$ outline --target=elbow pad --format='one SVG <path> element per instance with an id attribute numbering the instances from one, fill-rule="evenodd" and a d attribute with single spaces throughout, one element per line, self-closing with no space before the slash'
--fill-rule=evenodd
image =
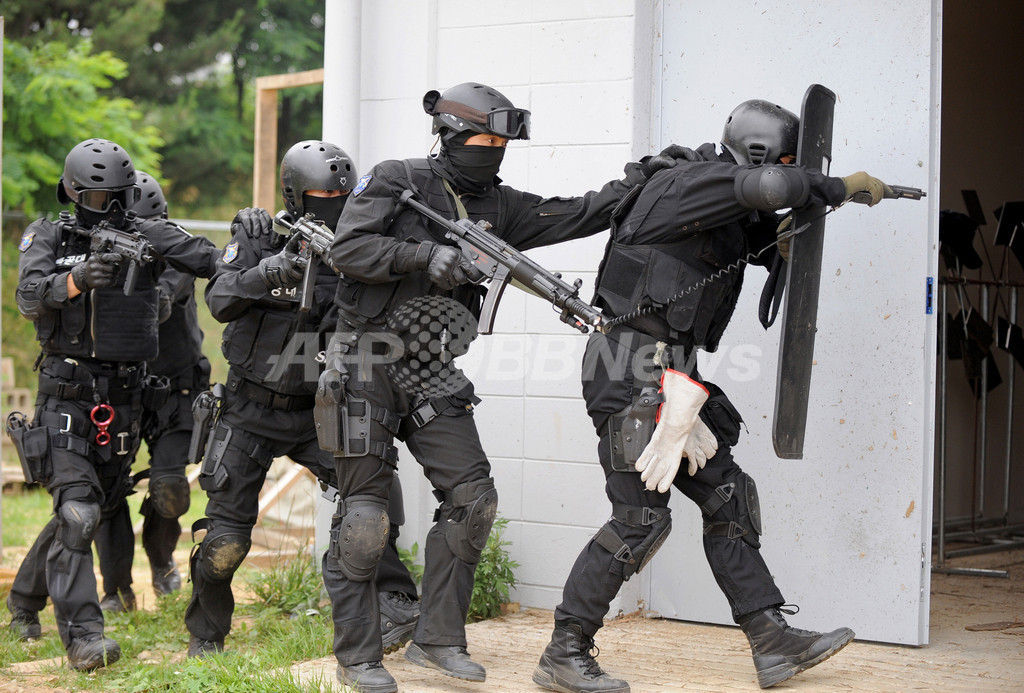
<path id="1" fill-rule="evenodd" d="M 742 169 L 736 177 L 734 190 L 738 202 L 745 207 L 766 211 L 772 211 L 785 208 L 800 208 L 806 203 L 810 189 L 809 181 L 803 170 L 794 166 L 756 166 Z"/>

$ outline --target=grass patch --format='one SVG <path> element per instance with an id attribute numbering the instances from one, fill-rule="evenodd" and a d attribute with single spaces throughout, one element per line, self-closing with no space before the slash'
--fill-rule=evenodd
<path id="1" fill-rule="evenodd" d="M 55 629 L 52 608 L 40 613 L 45 636 L 36 642 L 22 643 L 5 627 L 0 634 L 0 677 L 45 682 L 45 686 L 73 691 L 145 691 L 262 693 L 266 691 L 309 693 L 320 690 L 320 681 L 298 682 L 287 668 L 296 662 L 330 656 L 333 632 L 329 610 L 301 607 L 320 596 L 320 573 L 312 573 L 313 560 L 309 558 L 289 561 L 267 571 L 253 571 L 248 581 L 237 574 L 235 584 L 248 593 L 270 595 L 271 603 L 259 599 L 238 605 L 224 654 L 202 660 L 184 659 L 189 636 L 182 622 L 190 596 L 190 585 L 176 594 L 158 598 L 156 610 L 106 615 L 105 634 L 118 641 L 123 653 L 120 662 L 91 674 L 69 671 L 63 665 L 64 650 Z M 9 669 L 14 663 L 59 658 L 26 678 Z M 286 608 L 294 603 L 301 611 L 286 612 Z M 296 578 L 304 576 L 301 590 Z"/>

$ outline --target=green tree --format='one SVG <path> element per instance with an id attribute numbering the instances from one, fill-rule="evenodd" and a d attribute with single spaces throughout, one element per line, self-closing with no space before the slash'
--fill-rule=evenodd
<path id="1" fill-rule="evenodd" d="M 92 136 L 119 142 L 129 152 L 138 168 L 160 175 L 158 147 L 164 144 L 155 127 L 141 124 L 143 115 L 129 99 L 108 97 L 104 91 L 125 74 L 126 64 L 108 52 L 93 53 L 91 40 L 85 39 L 70 46 L 59 41 L 28 46 L 8 38 L 4 43 L 5 78 L 3 85 L 4 113 L 3 202 L 6 209 L 22 209 L 29 215 L 61 209 L 55 197 L 54 187 L 61 175 L 66 154 L 77 143 Z"/>
<path id="2" fill-rule="evenodd" d="M 110 77 L 108 94 L 132 100 L 144 115 L 137 125 L 156 127 L 165 143 L 158 150 L 163 160 L 161 182 L 177 215 L 217 217 L 248 204 L 252 187 L 253 80 L 258 76 L 312 69 L 322 66 L 325 0 L 103 0 L 3 0 L 8 38 L 33 51 L 54 43 L 72 47 L 89 40 L 97 53 L 114 55 L 129 67 Z M 322 127 L 322 88 L 308 87 L 282 92 L 277 157 L 294 141 L 318 136 Z"/>

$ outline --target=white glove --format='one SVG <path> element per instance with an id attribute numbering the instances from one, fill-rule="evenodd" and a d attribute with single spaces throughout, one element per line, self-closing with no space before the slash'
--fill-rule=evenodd
<path id="1" fill-rule="evenodd" d="M 709 394 L 706 388 L 680 372 L 669 369 L 663 374 L 661 388 L 665 400 L 659 411 L 658 422 L 652 437 L 635 464 L 648 490 L 657 490 L 662 493 L 667 492 L 677 472 L 689 437 L 699 419 L 698 414 Z"/>
<path id="2" fill-rule="evenodd" d="M 716 454 L 718 447 L 718 442 L 712 431 L 698 418 L 696 423 L 683 448 L 683 456 L 689 459 L 688 473 L 691 477 L 697 472 L 698 468 L 703 469 L 707 460 L 711 458 Z"/>

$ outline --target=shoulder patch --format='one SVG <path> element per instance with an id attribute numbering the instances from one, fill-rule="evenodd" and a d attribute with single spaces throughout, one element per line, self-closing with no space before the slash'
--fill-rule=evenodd
<path id="1" fill-rule="evenodd" d="M 232 262 L 238 256 L 238 242 L 236 241 L 226 245 L 222 258 L 223 262 L 228 263 Z"/>
<path id="2" fill-rule="evenodd" d="M 23 235 L 20 242 L 19 247 L 19 251 L 24 252 L 32 245 L 36 232 L 34 231 L 26 231 Z"/>
<path id="3" fill-rule="evenodd" d="M 353 196 L 359 195 L 366 187 L 372 179 L 372 174 L 366 174 L 360 178 L 352 192 Z"/>

